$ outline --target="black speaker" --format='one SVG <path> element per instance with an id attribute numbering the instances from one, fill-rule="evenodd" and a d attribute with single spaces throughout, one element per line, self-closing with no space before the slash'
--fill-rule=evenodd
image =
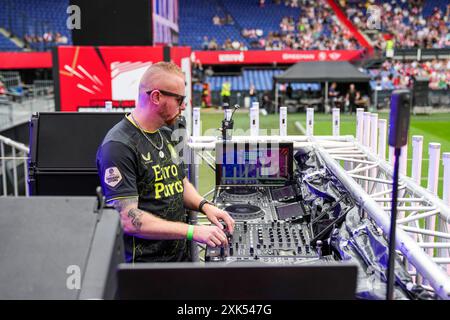
<path id="1" fill-rule="evenodd" d="M 78 196 L 96 195 L 96 187 L 100 185 L 96 165 L 96 152 L 107 132 L 116 124 L 124 118 L 125 113 L 106 113 L 55 112 L 51 113 L 38 113 L 32 117 L 30 124 L 30 150 L 29 177 L 30 195 L 55 195 Z"/>
<path id="2" fill-rule="evenodd" d="M 80 29 L 72 29 L 72 39 L 74 45 L 86 45 L 99 46 L 103 45 L 140 46 L 138 45 L 147 46 L 153 45 L 152 6 L 152 1 L 148 0 L 135 0 L 131 1 L 115 0 L 71 0 L 69 4 L 78 6 L 80 13 Z"/>
<path id="3" fill-rule="evenodd" d="M 428 96 L 429 94 L 429 79 L 425 77 L 416 77 L 414 78 L 413 87 L 413 105 L 416 106 L 429 106 Z"/>
<path id="4" fill-rule="evenodd" d="M 0 201 L 0 299 L 114 299 L 117 291 L 116 268 L 118 264 L 124 261 L 123 239 L 118 212 L 110 209 L 98 210 L 97 198 L 92 197 L 10 197 Z"/>

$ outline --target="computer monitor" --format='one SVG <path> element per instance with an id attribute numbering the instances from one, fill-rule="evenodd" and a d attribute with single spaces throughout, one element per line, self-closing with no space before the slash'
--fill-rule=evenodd
<path id="1" fill-rule="evenodd" d="M 276 265 L 248 262 L 238 263 L 154 263 L 122 264 L 118 265 L 118 299 L 182 300 L 288 300 L 311 299 L 355 299 L 357 269 L 355 265 L 344 263 L 334 263 L 307 265 Z"/>

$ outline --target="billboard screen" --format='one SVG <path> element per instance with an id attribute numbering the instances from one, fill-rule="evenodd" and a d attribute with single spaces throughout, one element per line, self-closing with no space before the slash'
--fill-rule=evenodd
<path id="1" fill-rule="evenodd" d="M 55 49 L 54 56 L 55 79 L 57 79 L 56 110 L 65 111 L 103 111 L 105 101 L 113 101 L 113 107 L 122 112 L 129 108 L 134 107 L 137 96 L 139 80 L 147 68 L 154 63 L 165 60 L 164 47 L 138 46 L 60 46 Z M 190 55 L 190 51 L 181 46 L 174 62 L 180 65 L 181 57 Z"/>

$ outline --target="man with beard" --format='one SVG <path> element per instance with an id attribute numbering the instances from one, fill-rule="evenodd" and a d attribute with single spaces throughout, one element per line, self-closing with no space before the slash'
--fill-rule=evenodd
<path id="1" fill-rule="evenodd" d="M 172 63 L 160 62 L 152 65 L 144 74 L 139 85 L 139 95 L 136 108 L 108 132 L 97 152 L 97 167 L 106 201 L 114 206 L 120 215 L 124 235 L 127 262 L 174 262 L 191 260 L 188 241 L 195 241 L 213 247 L 227 245 L 226 231 L 233 233 L 234 221 L 227 212 L 221 210 L 202 198 L 184 175 L 183 164 L 180 160 L 171 141 L 171 131 L 163 129 L 167 126 L 172 126 L 185 108 L 185 78 L 179 67 Z M 200 211 L 211 221 L 212 225 L 191 225 L 187 223 L 185 208 Z M 224 221 L 228 230 L 224 230 L 220 220 Z"/>

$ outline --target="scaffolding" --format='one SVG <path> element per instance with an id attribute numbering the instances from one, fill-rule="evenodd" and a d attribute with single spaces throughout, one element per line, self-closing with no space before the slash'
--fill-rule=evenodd
<path id="1" fill-rule="evenodd" d="M 312 147 L 324 163 L 326 167 L 344 186 L 352 196 L 364 216 L 370 218 L 383 232 L 387 239 L 390 229 L 390 219 L 393 167 L 385 158 L 387 121 L 379 118 L 377 114 L 365 113 L 361 110 L 357 110 L 356 136 L 339 136 L 339 112 L 333 109 L 333 136 L 313 136 L 314 119 L 312 111 L 308 110 L 306 135 L 286 136 L 286 112 L 280 112 L 280 130 L 284 135 L 266 136 L 258 135 L 259 131 L 252 128 L 258 121 L 254 121 L 255 113 L 250 113 L 250 136 L 234 136 L 231 141 L 264 142 L 293 142 L 295 150 L 305 147 Z M 406 148 L 403 152 L 399 189 L 396 248 L 416 283 L 432 290 L 442 299 L 450 299 L 450 278 L 446 268 L 450 268 L 450 235 L 449 231 L 450 215 L 450 153 L 443 153 L 444 169 L 443 185 L 444 189 L 444 200 L 437 198 L 437 188 L 440 150 L 438 144 L 430 144 L 430 163 L 427 189 L 420 186 L 421 152 L 420 137 L 413 141 L 413 178 L 406 177 Z M 199 165 L 203 160 L 210 168 L 215 169 L 213 154 L 218 137 L 212 136 L 198 136 L 199 130 L 194 124 L 200 124 L 200 112 L 194 109 L 193 129 L 194 135 L 190 137 L 188 145 L 191 153 L 190 178 L 196 188 L 199 184 Z M 197 221 L 196 215 L 192 212 L 192 218 Z M 213 189 L 204 196 L 211 194 Z"/>

